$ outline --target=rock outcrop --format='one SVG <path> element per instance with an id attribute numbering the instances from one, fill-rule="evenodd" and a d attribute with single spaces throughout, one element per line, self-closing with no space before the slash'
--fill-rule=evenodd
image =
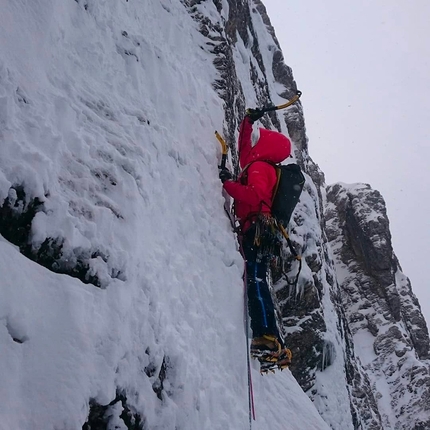
<path id="1" fill-rule="evenodd" d="M 348 185 L 336 184 L 328 188 L 326 218 L 327 225 L 326 232 L 333 250 L 342 306 L 345 310 L 346 321 L 354 340 L 354 349 L 371 383 L 373 392 L 376 398 L 384 429 L 419 429 L 430 428 L 430 391 L 429 358 L 430 347 L 428 330 L 418 302 L 412 291 L 409 279 L 404 275 L 393 251 L 388 219 L 384 201 L 379 192 L 364 184 Z"/>

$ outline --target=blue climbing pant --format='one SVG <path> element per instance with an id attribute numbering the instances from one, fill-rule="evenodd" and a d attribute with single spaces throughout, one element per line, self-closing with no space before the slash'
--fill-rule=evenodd
<path id="1" fill-rule="evenodd" d="M 267 282 L 267 272 L 268 258 L 264 256 L 259 256 L 259 248 L 254 244 L 255 232 L 255 227 L 252 227 L 244 233 L 242 240 L 242 245 L 246 263 L 247 289 L 248 301 L 248 307 L 252 330 L 254 338 L 260 337 L 266 334 L 275 336 L 279 339 L 279 332 L 276 323 L 274 306 L 270 291 Z"/>

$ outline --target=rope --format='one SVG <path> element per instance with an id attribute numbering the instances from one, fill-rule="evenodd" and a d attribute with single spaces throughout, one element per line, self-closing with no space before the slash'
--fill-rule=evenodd
<path id="1" fill-rule="evenodd" d="M 247 366 L 248 400 L 249 429 L 252 430 L 252 420 L 255 420 L 255 410 L 253 388 L 251 367 L 249 349 L 250 351 L 249 338 L 250 335 L 249 330 L 250 321 L 249 320 L 248 306 L 247 277 L 246 260 L 242 245 L 242 238 L 240 232 L 236 226 L 236 220 L 234 214 L 224 206 L 224 209 L 230 221 L 233 232 L 237 233 L 239 248 L 241 254 L 244 262 L 244 271 L 243 275 L 244 289 L 244 317 L 246 336 L 246 346 Z M 226 167 L 227 156 L 228 152 L 228 146 L 225 141 L 219 133 L 215 130 L 215 135 L 222 147 L 222 159 L 219 168 L 222 169 Z M 235 178 L 238 176 L 239 168 L 238 163 L 234 168 Z"/>
<path id="2" fill-rule="evenodd" d="M 252 420 L 255 420 L 255 410 L 253 390 L 252 376 L 250 358 L 249 349 L 250 351 L 249 340 L 249 319 L 248 304 L 247 281 L 247 277 L 246 258 L 243 249 L 242 236 L 238 233 L 239 249 L 241 254 L 244 261 L 244 271 L 243 275 L 244 291 L 244 316 L 246 336 L 246 346 L 247 364 L 248 386 L 248 398 L 249 426 L 250 430 L 252 430 Z"/>

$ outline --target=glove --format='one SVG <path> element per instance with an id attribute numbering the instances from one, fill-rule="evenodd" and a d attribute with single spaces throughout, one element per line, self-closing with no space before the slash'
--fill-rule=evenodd
<path id="1" fill-rule="evenodd" d="M 263 117 L 265 112 L 259 109 L 254 109 L 248 108 L 246 111 L 246 115 L 249 119 L 251 123 L 253 123 Z"/>
<path id="2" fill-rule="evenodd" d="M 224 184 L 225 181 L 230 180 L 232 179 L 232 175 L 228 169 L 226 168 L 222 168 L 219 173 L 219 177 L 222 183 Z"/>

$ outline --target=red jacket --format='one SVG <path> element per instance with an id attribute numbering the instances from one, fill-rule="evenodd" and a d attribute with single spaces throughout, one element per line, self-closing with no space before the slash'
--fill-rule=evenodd
<path id="1" fill-rule="evenodd" d="M 240 129 L 238 146 L 240 167 L 245 170 L 239 177 L 237 182 L 231 181 L 225 181 L 223 186 L 229 195 L 235 199 L 235 212 L 240 221 L 242 232 L 249 228 L 252 222 L 252 218 L 260 213 L 270 213 L 274 188 L 277 180 L 276 171 L 273 166 L 263 161 L 269 161 L 273 163 L 278 163 L 286 159 L 291 153 L 291 143 L 289 139 L 280 133 L 260 128 L 260 137 L 256 145 L 252 147 L 251 139 L 252 125 L 247 116 L 241 123 Z"/>

